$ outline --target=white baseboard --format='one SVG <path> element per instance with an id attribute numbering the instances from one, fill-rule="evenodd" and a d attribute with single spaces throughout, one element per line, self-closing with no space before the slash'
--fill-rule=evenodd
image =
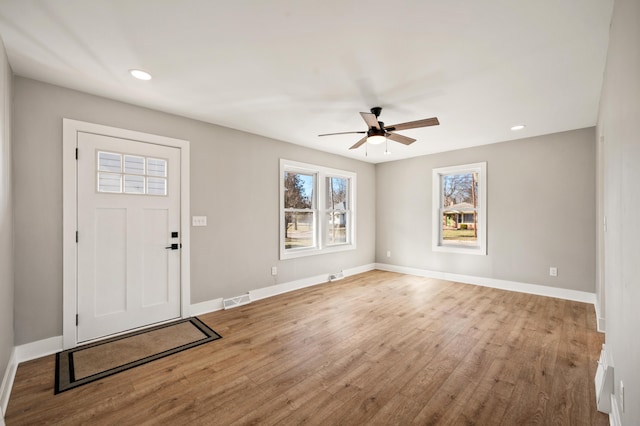
<path id="1" fill-rule="evenodd" d="M 261 288 L 249 291 L 250 296 L 252 301 L 266 298 L 292 291 L 328 282 L 330 273 L 319 275 L 289 282 Z M 347 269 L 342 271 L 345 277 L 373 270 L 375 269 L 375 264 L 368 264 L 357 267 Z"/>
<path id="2" fill-rule="evenodd" d="M 569 300 L 592 304 L 596 304 L 596 297 L 595 293 L 532 284 L 489 278 L 472 276 L 420 269 L 394 265 L 379 263 L 375 263 L 376 269 L 407 274 L 456 282 L 460 283 L 471 284 L 500 289 Z"/>
<path id="3" fill-rule="evenodd" d="M 4 423 L 3 419 L 6 412 L 11 391 L 17 369 L 17 363 L 15 353 L 15 347 L 12 351 L 9 361 L 4 374 L 0 388 L 0 426 Z"/>
<path id="4" fill-rule="evenodd" d="M 619 408 L 615 394 L 611 394 L 611 411 L 609 414 L 609 421 L 611 426 L 622 426 L 622 420 L 620 414 Z"/>
<path id="5" fill-rule="evenodd" d="M 17 364 L 59 352 L 63 350 L 63 339 L 61 335 L 26 344 L 18 346 L 15 349 Z"/>
<path id="6" fill-rule="evenodd" d="M 223 309 L 223 298 L 219 298 L 212 300 L 198 303 L 190 305 L 189 312 L 189 316 L 196 316 L 216 311 Z"/>

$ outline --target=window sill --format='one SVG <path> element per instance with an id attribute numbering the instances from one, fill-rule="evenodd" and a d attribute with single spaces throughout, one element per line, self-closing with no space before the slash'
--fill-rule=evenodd
<path id="1" fill-rule="evenodd" d="M 303 257 L 320 255 L 345 251 L 353 250 L 357 249 L 355 244 L 341 244 L 337 245 L 326 246 L 320 249 L 319 248 L 309 249 L 301 249 L 293 251 L 285 251 L 280 253 L 280 260 L 285 260 Z"/>
<path id="2" fill-rule="evenodd" d="M 487 255 L 486 248 L 478 246 L 471 247 L 462 245 L 435 245 L 432 247 L 432 251 L 437 252 L 442 252 L 462 254 L 481 255 Z"/>

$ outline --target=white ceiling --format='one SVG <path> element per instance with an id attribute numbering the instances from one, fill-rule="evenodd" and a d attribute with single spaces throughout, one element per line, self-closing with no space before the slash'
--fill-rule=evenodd
<path id="1" fill-rule="evenodd" d="M 591 126 L 596 124 L 613 0 L 401 0 L 389 1 L 330 0 L 316 1 L 292 0 L 65 0 L 0 0 L 0 32 L 13 70 L 17 75 L 375 163 L 461 148 Z M 359 113 L 377 105 L 384 107 L 380 119 L 388 125 L 437 116 L 442 125 L 398 132 L 419 140 L 408 147 L 390 141 L 391 156 L 382 155 L 385 146 L 369 146 L 367 158 L 364 147 L 349 151 L 361 134 L 317 138 L 320 133 L 367 130 Z M 154 76 L 150 82 L 135 81 L 127 72 L 133 68 L 145 69 Z M 522 123 L 528 127 L 515 133 L 509 127 Z"/>

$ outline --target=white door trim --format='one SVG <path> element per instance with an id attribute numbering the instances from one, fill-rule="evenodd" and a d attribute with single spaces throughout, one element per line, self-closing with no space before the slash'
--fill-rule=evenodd
<path id="1" fill-rule="evenodd" d="M 77 132 L 91 133 L 179 148 L 181 153 L 180 157 L 181 167 L 181 196 L 180 203 L 181 239 L 182 247 L 180 251 L 181 259 L 181 314 L 183 318 L 189 316 L 190 296 L 190 181 L 189 164 L 190 158 L 189 141 L 150 134 L 64 118 L 63 123 L 63 348 L 68 349 L 77 346 L 76 314 L 77 310 L 77 246 L 76 241 L 77 219 L 77 166 L 76 162 Z"/>

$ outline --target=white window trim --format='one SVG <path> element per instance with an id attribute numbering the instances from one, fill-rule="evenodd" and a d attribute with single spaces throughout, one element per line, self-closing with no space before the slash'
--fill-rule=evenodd
<path id="1" fill-rule="evenodd" d="M 475 163 L 448 167 L 434 168 L 432 172 L 432 250 L 436 252 L 445 252 L 465 254 L 483 255 L 487 254 L 486 236 L 487 226 L 487 183 L 486 162 Z M 465 172 L 477 172 L 479 176 L 478 188 L 480 193 L 478 199 L 478 208 L 477 206 L 479 228 L 478 233 L 478 246 L 444 245 L 441 242 L 442 219 L 440 216 L 440 206 L 442 202 L 441 180 L 441 176 Z"/>
<path id="2" fill-rule="evenodd" d="M 356 248 L 355 218 L 356 214 L 356 174 L 352 172 L 284 159 L 280 159 L 279 176 L 279 206 L 280 260 L 351 250 Z M 316 215 L 315 220 L 316 224 L 314 238 L 315 242 L 314 247 L 289 250 L 285 249 L 285 239 L 284 178 L 285 171 L 297 171 L 303 173 L 315 175 L 315 209 Z M 326 189 L 326 177 L 346 178 L 350 180 L 350 187 L 348 191 L 349 203 L 350 208 L 347 215 L 348 227 L 347 243 L 339 244 L 328 244 L 325 232 L 327 226 Z"/>

